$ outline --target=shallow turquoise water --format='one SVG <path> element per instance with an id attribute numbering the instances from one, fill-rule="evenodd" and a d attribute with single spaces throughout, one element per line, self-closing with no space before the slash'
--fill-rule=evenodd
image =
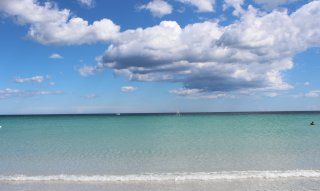
<path id="1" fill-rule="evenodd" d="M 13 175 L 17 174 L 32 175 L 81 174 L 90 175 L 120 175 L 150 173 L 168 173 L 177 172 L 184 173 L 234 171 L 251 171 L 294 170 L 298 169 L 309 170 L 320 170 L 320 113 L 296 113 L 294 114 L 230 114 L 208 115 L 155 115 L 123 116 L 90 115 L 56 116 L 0 116 L 0 122 L 2 126 L 0 130 L 0 175 Z M 308 124 L 314 120 L 318 125 L 312 127 Z"/>

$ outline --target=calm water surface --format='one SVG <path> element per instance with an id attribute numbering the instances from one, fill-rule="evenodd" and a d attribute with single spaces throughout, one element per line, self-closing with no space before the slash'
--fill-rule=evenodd
<path id="1" fill-rule="evenodd" d="M 236 171 L 247 172 L 254 171 L 263 172 L 307 170 L 316 171 L 320 169 L 320 113 L 295 113 L 291 114 L 254 114 L 184 115 L 180 116 L 170 115 L 146 115 L 124 116 L 90 115 L 40 116 L 4 116 L 0 117 L 0 175 L 4 179 L 22 174 L 27 177 L 42 177 L 62 174 L 79 176 L 84 175 L 88 176 L 97 175 L 105 176 L 114 175 L 121 177 L 132 175 L 150 174 L 159 176 L 164 174 L 177 173 L 181 176 L 189 173 L 232 172 Z M 8 190 L 18 188 L 5 181 L 0 186 Z M 318 183 L 317 178 L 312 180 L 308 179 L 306 185 L 313 185 Z M 309 126 L 310 121 L 314 121 L 319 125 Z"/>

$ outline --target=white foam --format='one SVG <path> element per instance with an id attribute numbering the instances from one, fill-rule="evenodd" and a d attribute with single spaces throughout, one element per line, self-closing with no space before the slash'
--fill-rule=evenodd
<path id="1" fill-rule="evenodd" d="M 244 171 L 214 172 L 206 173 L 202 172 L 196 173 L 165 173 L 153 174 L 119 175 L 91 175 L 93 176 L 85 175 L 59 175 L 37 176 L 15 175 L 10 176 L 0 175 L 0 182 L 26 182 L 30 181 L 37 182 L 49 182 L 53 181 L 64 182 L 131 182 L 170 181 L 178 182 L 181 181 L 199 181 L 222 180 L 230 180 L 253 179 L 268 179 L 291 178 L 320 178 L 320 170 L 293 170 L 289 171 Z"/>

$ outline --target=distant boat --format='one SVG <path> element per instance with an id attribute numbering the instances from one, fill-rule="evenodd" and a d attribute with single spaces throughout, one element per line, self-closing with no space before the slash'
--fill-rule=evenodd
<path id="1" fill-rule="evenodd" d="M 1 124 L 0 126 L 0 130 L 2 128 Z"/>
<path id="2" fill-rule="evenodd" d="M 117 117 L 118 116 L 122 115 L 120 113 L 116 113 Z"/>
<path id="3" fill-rule="evenodd" d="M 177 110 L 176 114 L 177 116 L 181 116 L 181 114 L 179 110 Z"/>

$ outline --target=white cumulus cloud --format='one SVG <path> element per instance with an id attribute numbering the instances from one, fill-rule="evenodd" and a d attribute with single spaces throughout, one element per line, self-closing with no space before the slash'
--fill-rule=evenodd
<path id="1" fill-rule="evenodd" d="M 215 1 L 216 0 L 176 0 L 182 3 L 191 5 L 196 7 L 199 12 L 212 12 L 214 11 Z"/>
<path id="2" fill-rule="evenodd" d="M 93 43 L 99 41 L 107 41 L 113 38 L 118 34 L 120 27 L 108 19 L 103 19 L 99 21 L 96 21 L 91 24 L 87 21 L 79 17 L 72 16 L 70 10 L 66 9 L 59 10 L 55 4 L 48 2 L 41 4 L 36 0 L 0 0 L 0 11 L 16 19 L 21 24 L 26 24 L 30 26 L 28 33 L 28 37 L 43 44 L 59 44 L 65 45 L 76 44 Z"/>
<path id="3" fill-rule="evenodd" d="M 242 8 L 242 4 L 243 5 L 245 0 L 225 0 L 223 6 L 223 10 L 225 10 L 231 7 L 232 8 L 234 9 L 233 14 L 233 15 L 238 16 L 241 14 L 242 14 L 246 11 Z"/>
<path id="4" fill-rule="evenodd" d="M 79 73 L 84 76 L 92 75 L 105 69 L 112 69 L 117 75 L 122 75 L 133 81 L 154 81 L 176 83 L 182 84 L 182 89 L 171 92 L 180 95 L 185 95 L 181 92 L 191 92 L 195 94 L 215 94 L 236 91 L 257 91 L 274 92 L 278 90 L 286 90 L 292 87 L 283 79 L 283 73 L 293 67 L 293 56 L 310 48 L 320 46 L 320 19 L 315 19 L 320 17 L 320 1 L 313 1 L 306 4 L 291 13 L 285 10 L 274 10 L 270 12 L 262 12 L 251 6 L 243 8 L 243 0 L 225 0 L 225 8 L 234 7 L 234 15 L 239 15 L 239 19 L 233 23 L 222 27 L 218 22 L 210 21 L 191 24 L 182 27 L 176 21 L 163 21 L 159 24 L 151 27 L 132 29 L 120 32 L 120 27 L 114 24 L 111 20 L 103 19 L 90 24 L 81 18 L 71 16 L 70 10 L 64 9 L 60 10 L 50 2 L 42 4 L 35 0 L 1 0 L 0 5 L 0 11 L 16 18 L 19 23 L 30 25 L 28 37 L 45 44 L 76 44 L 91 43 L 99 41 L 109 42 L 108 48 L 98 61 L 98 65 L 86 66 L 79 69 Z M 197 6 L 200 11 L 214 11 L 214 1 L 204 0 L 200 1 L 184 0 L 179 1 Z"/>
<path id="5" fill-rule="evenodd" d="M 95 2 L 94 0 L 77 0 L 80 4 L 86 7 L 90 8 L 94 6 Z"/>
<path id="6" fill-rule="evenodd" d="M 79 68 L 78 71 L 80 75 L 85 77 L 93 75 L 98 72 L 100 72 L 104 70 L 107 65 L 108 64 L 104 64 L 100 63 L 94 66 L 88 65 L 90 66 L 86 65 L 84 66 Z"/>
<path id="7" fill-rule="evenodd" d="M 150 11 L 153 16 L 158 17 L 163 17 L 165 15 L 171 14 L 172 12 L 172 6 L 165 1 L 163 0 L 153 0 L 148 3 L 139 7 L 139 9 L 144 9 Z"/>
<path id="8" fill-rule="evenodd" d="M 49 58 L 54 59 L 61 59 L 64 57 L 59 54 L 55 53 L 54 53 L 50 55 Z"/>
<path id="9" fill-rule="evenodd" d="M 256 1 L 256 3 L 261 5 L 267 9 L 272 9 L 282 5 L 292 3 L 298 1 L 303 1 L 301 0 L 254 0 L 255 3 Z"/>
<path id="10" fill-rule="evenodd" d="M 240 20 L 227 26 L 220 26 L 215 22 L 205 22 L 192 24 L 182 27 L 174 21 L 163 21 L 158 25 L 144 29 L 128 30 L 119 34 L 117 39 L 113 40 L 97 66 L 92 66 L 92 74 L 95 70 L 101 71 L 105 68 L 113 69 L 116 74 L 123 75 L 134 81 L 160 81 L 176 83 L 182 83 L 183 88 L 205 92 L 221 92 L 250 90 L 263 91 L 286 90 L 293 87 L 284 81 L 282 73 L 293 68 L 293 56 L 311 47 L 320 46 L 320 20 L 315 18 L 320 18 L 320 1 L 312 1 L 291 14 L 287 12 L 275 10 L 268 14 L 262 13 L 251 6 L 241 15 Z"/>

